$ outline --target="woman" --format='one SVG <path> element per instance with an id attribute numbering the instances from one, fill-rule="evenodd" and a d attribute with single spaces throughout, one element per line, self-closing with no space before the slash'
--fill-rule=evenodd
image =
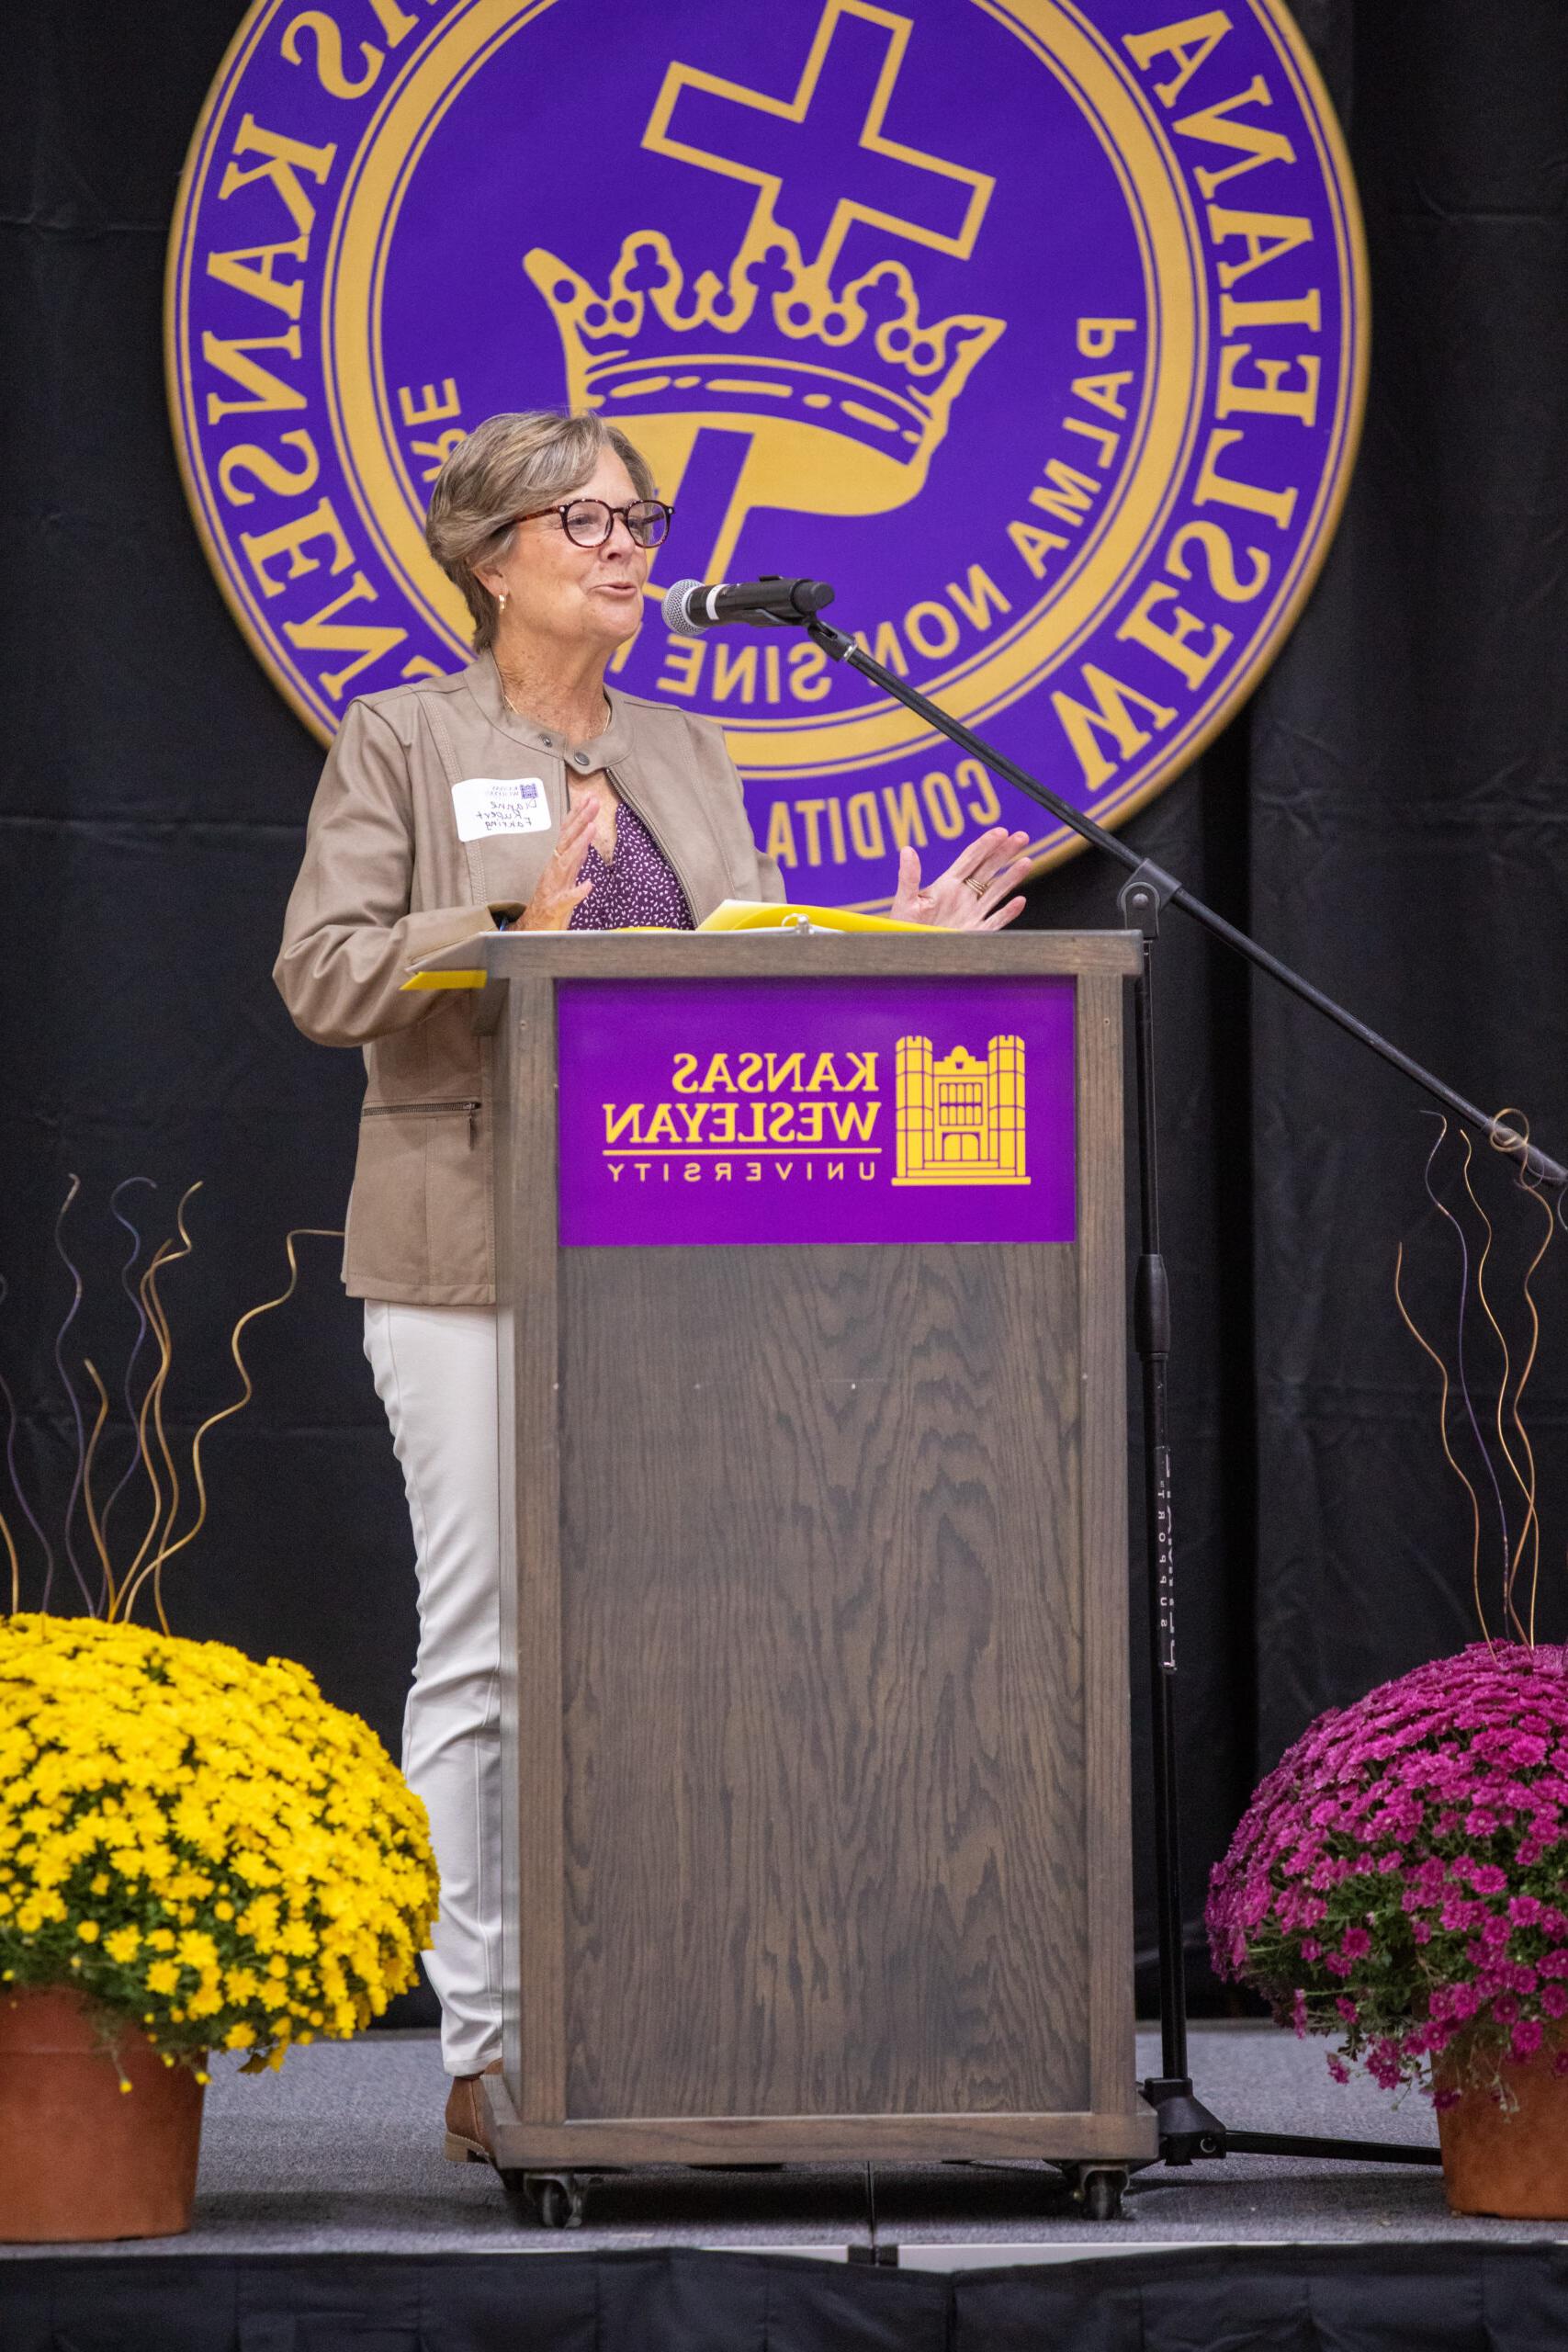
<path id="1" fill-rule="evenodd" d="M 403 1770 L 429 1809 L 442 1900 L 427 1970 L 442 2007 L 448 2155 L 488 2157 L 477 2078 L 500 2061 L 499 1533 L 489 1053 L 460 995 L 400 992 L 410 964 L 496 922 L 526 930 L 697 925 L 723 899 L 781 899 L 779 873 L 753 845 L 738 776 L 716 725 L 604 685 L 607 662 L 641 625 L 649 558 L 670 524 L 645 461 L 622 434 L 595 416 L 536 413 L 493 416 L 452 452 L 434 483 L 427 542 L 473 614 L 476 659 L 461 674 L 425 678 L 356 700 L 347 711 L 318 789 L 275 977 L 295 1022 L 318 1043 L 364 1046 L 368 1078 L 345 1240 L 344 1283 L 365 1304 L 365 1344 L 405 1479 L 417 1556 L 421 1635 L 403 1733 Z M 951 927 L 998 929 L 1021 912 L 1025 835 L 993 829 L 926 888 L 914 851 L 903 852 L 895 915 Z"/>

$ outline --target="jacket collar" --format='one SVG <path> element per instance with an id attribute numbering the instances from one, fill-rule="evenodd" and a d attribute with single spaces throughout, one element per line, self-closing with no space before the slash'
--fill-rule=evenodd
<path id="1" fill-rule="evenodd" d="M 613 688 L 604 686 L 610 714 L 604 729 L 588 741 L 573 741 L 539 726 L 508 703 L 492 654 L 488 650 L 479 655 L 465 674 L 468 690 L 488 721 L 500 731 L 533 750 L 549 754 L 584 774 L 609 767 L 627 757 L 632 747 L 626 700 Z"/>

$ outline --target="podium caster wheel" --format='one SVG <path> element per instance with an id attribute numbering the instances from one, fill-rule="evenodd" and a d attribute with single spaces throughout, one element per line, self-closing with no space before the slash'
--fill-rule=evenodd
<path id="1" fill-rule="evenodd" d="M 1123 2194 L 1127 2178 L 1125 2170 L 1119 2168 L 1086 2168 L 1081 2177 L 1080 2193 L 1085 2219 L 1096 2222 L 1114 2222 L 1122 2217 Z"/>
<path id="2" fill-rule="evenodd" d="M 534 2204 L 541 2227 L 551 2231 L 581 2227 L 585 2216 L 586 2188 L 572 2175 L 527 2175 L 524 2176 L 524 2187 Z"/>

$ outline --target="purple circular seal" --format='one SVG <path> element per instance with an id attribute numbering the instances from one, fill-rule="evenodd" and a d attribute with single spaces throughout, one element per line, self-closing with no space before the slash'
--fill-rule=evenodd
<path id="1" fill-rule="evenodd" d="M 615 683 L 719 720 L 744 776 L 757 838 L 780 858 L 791 897 L 825 905 L 886 903 L 904 842 L 941 865 L 988 823 L 1028 825 L 1044 861 L 1073 846 L 1029 805 L 802 638 L 740 628 L 687 640 L 666 633 L 657 603 L 672 580 L 807 573 L 835 584 L 834 622 L 1103 821 L 1114 822 L 1184 767 L 1257 680 L 1295 616 L 1326 549 L 1353 461 L 1366 368 L 1365 269 L 1349 164 L 1309 53 L 1277 0 L 1182 12 L 1150 0 L 702 1 L 608 11 L 585 0 L 256 0 L 225 59 L 194 138 L 170 245 L 168 378 L 178 453 L 205 548 L 252 645 L 302 718 L 326 737 L 354 695 L 463 662 L 467 616 L 422 541 L 430 481 L 463 433 L 498 409 L 592 406 L 640 446 L 678 514 Z"/>

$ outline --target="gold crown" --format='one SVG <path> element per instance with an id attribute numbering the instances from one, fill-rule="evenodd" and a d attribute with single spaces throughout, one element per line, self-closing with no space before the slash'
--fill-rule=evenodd
<path id="1" fill-rule="evenodd" d="M 1001 319 L 964 313 L 922 325 L 913 280 L 904 263 L 884 258 L 834 292 L 826 263 L 804 264 L 796 238 L 762 212 L 754 220 L 725 279 L 706 269 L 689 285 L 667 235 L 649 229 L 626 235 L 605 293 L 542 247 L 527 253 L 523 266 L 554 314 L 563 345 L 571 407 L 592 408 L 625 424 L 640 445 L 669 440 L 666 427 L 681 426 L 684 440 L 703 425 L 747 431 L 754 435 L 753 503 L 796 506 L 806 503 L 795 483 L 806 468 L 813 510 L 845 514 L 879 514 L 917 494 L 956 401 L 976 366 L 1005 330 Z M 742 337 L 745 347 L 711 348 L 712 337 Z"/>

